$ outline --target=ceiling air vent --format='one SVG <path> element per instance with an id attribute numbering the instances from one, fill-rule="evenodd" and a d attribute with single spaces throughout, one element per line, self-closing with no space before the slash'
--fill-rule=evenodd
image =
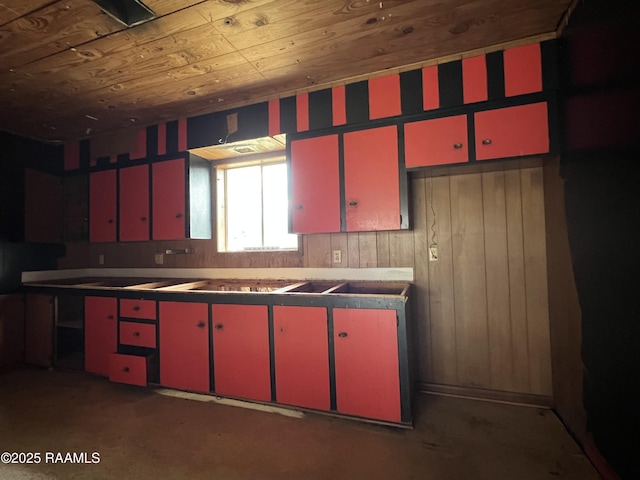
<path id="1" fill-rule="evenodd" d="M 96 4 L 108 14 L 120 22 L 129 27 L 134 26 L 155 18 L 154 12 L 138 0 L 93 0 Z"/>

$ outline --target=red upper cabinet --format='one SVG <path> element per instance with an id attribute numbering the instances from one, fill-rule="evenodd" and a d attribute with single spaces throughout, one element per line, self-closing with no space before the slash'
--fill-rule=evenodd
<path id="1" fill-rule="evenodd" d="M 116 198 L 116 189 L 117 183 L 116 170 L 108 170 L 104 171 L 96 172 L 90 174 L 89 213 L 89 237 L 91 242 L 111 242 L 116 241 L 116 227 L 117 223 Z"/>
<path id="2" fill-rule="evenodd" d="M 548 112 L 546 102 L 536 103 L 479 112 L 475 114 L 475 138 L 476 160 L 484 160 L 548 153 L 550 149 L 549 138 Z"/>
<path id="3" fill-rule="evenodd" d="M 340 190 L 339 167 L 339 153 L 338 134 L 291 141 L 290 160 L 290 172 L 292 179 L 291 211 L 292 233 L 307 233 L 340 232 Z"/>
<path id="4" fill-rule="evenodd" d="M 504 51 L 504 69 L 505 95 L 509 97 L 543 91 L 542 73 L 542 61 L 541 48 L 539 43 L 511 48 Z"/>
<path id="5" fill-rule="evenodd" d="M 173 302 L 159 302 L 159 321 L 160 383 L 165 386 L 181 389 L 205 392 L 210 390 L 209 336 L 208 319 L 208 305 L 199 303 Z"/>
<path id="6" fill-rule="evenodd" d="M 116 352 L 117 348 L 117 299 L 113 297 L 95 297 L 87 296 L 85 299 L 85 371 L 105 376 L 109 376 L 109 358 L 112 353 Z"/>
<path id="7" fill-rule="evenodd" d="M 469 158 L 468 148 L 467 121 L 466 115 L 461 115 L 413 122 L 404 125 L 405 152 L 405 163 L 407 168 L 460 163 L 468 162 Z"/>
<path id="8" fill-rule="evenodd" d="M 172 160 L 158 162 L 151 164 L 152 174 L 152 240 L 162 240 L 189 238 L 212 239 L 211 165 L 208 161 L 195 155 L 191 155 L 187 158 L 179 158 Z"/>
<path id="9" fill-rule="evenodd" d="M 393 230 L 401 228 L 400 191 L 398 156 L 398 126 L 393 125 L 377 128 L 344 133 L 344 173 L 346 220 L 346 231 L 364 231 Z"/>
<path id="10" fill-rule="evenodd" d="M 271 401 L 270 366 L 268 312 L 267 305 L 243 305 L 213 304 L 212 311 L 213 331 L 212 329 L 214 376 L 215 392 L 222 395 L 265 401 Z"/>
<path id="11" fill-rule="evenodd" d="M 186 176 L 185 159 L 181 158 L 173 160 L 160 162 L 152 164 L 152 186 L 153 230 L 152 239 L 157 240 L 178 239 L 186 237 Z"/>
<path id="12" fill-rule="evenodd" d="M 148 164 L 119 169 L 119 209 L 120 241 L 142 241 L 149 240 L 149 169 Z"/>
<path id="13" fill-rule="evenodd" d="M 327 309 L 323 307 L 285 306 L 273 306 L 276 392 L 276 402 L 322 410 L 330 410 L 330 403 L 327 319 Z"/>
<path id="14" fill-rule="evenodd" d="M 401 421 L 400 380 L 398 350 L 397 318 L 395 310 L 386 310 L 335 308 L 333 311 L 334 325 L 335 378 L 337 410 L 341 413 L 394 422 Z"/>

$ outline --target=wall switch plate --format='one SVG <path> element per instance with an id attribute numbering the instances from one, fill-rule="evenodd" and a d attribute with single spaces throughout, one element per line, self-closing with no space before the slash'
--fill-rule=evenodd
<path id="1" fill-rule="evenodd" d="M 155 256 L 155 264 L 163 264 L 164 262 L 164 254 L 162 253 L 156 253 Z"/>
<path id="2" fill-rule="evenodd" d="M 99 254 L 98 257 L 98 264 L 100 265 L 104 265 L 105 261 L 105 257 L 104 254 Z"/>
<path id="3" fill-rule="evenodd" d="M 341 257 L 341 250 L 333 250 L 333 263 L 340 263 L 342 262 Z"/>
<path id="4" fill-rule="evenodd" d="M 437 245 L 433 245 L 429 246 L 429 261 L 434 262 L 434 261 L 438 261 L 438 249 Z"/>

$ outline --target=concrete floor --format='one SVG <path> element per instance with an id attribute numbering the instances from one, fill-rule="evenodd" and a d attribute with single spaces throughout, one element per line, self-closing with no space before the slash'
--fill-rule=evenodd
<path id="1" fill-rule="evenodd" d="M 427 395 L 418 396 L 415 430 L 403 430 L 307 413 L 303 418 L 293 418 L 273 413 L 160 395 L 151 390 L 110 383 L 106 380 L 81 373 L 27 369 L 0 375 L 0 452 L 40 452 L 42 463 L 28 465 L 0 464 L 0 479 L 195 479 L 246 480 L 289 479 L 403 479 L 490 480 L 566 479 L 587 480 L 600 478 L 596 472 L 551 411 L 456 398 Z M 93 452 L 99 453 L 100 461 L 94 464 L 45 463 L 45 452 L 87 452 L 89 462 Z"/>

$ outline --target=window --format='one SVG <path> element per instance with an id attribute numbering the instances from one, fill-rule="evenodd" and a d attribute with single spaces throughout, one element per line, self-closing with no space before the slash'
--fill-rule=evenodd
<path id="1" fill-rule="evenodd" d="M 283 160 L 273 162 L 218 166 L 217 171 L 218 239 L 218 251 L 269 250 L 295 250 L 299 247 L 297 235 L 288 233 L 288 207 L 287 166 Z"/>

